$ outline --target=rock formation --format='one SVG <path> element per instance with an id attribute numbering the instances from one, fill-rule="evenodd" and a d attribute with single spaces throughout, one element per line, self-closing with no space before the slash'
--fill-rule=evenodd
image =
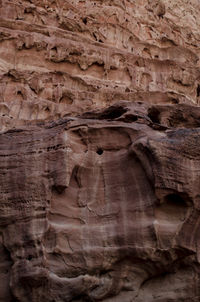
<path id="1" fill-rule="evenodd" d="M 200 22 L 198 17 L 200 6 L 199 0 L 168 1 L 148 0 L 72 0 L 16 1 L 0 0 L 0 302 L 96 302 L 200 302 L 200 238 L 199 234 L 200 192 L 200 98 Z"/>
<path id="2" fill-rule="evenodd" d="M 19 0 L 0 0 L 0 89 L 1 129 L 5 130 L 32 120 L 54 120 L 65 115 L 75 115 L 84 111 L 108 106 L 120 100 L 141 101 L 152 103 L 198 103 L 200 94 L 200 52 L 199 48 L 200 42 L 199 0 L 178 0 L 174 1 L 164 0 L 60 0 Z"/>
<path id="3" fill-rule="evenodd" d="M 78 118 L 66 118 L 47 124 L 10 130 L 0 135 L 0 169 L 1 195 L 0 212 L 1 248 L 0 301 L 50 301 L 118 301 L 130 302 L 200 301 L 200 253 L 199 232 L 200 186 L 199 180 L 200 168 L 200 109 L 187 105 L 156 105 L 150 106 L 140 102 L 133 103 L 122 101 L 102 111 L 89 112 Z"/>

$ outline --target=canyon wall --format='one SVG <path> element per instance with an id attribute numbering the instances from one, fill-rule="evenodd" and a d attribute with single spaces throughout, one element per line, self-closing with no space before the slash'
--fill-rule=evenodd
<path id="1" fill-rule="evenodd" d="M 136 302 L 200 301 L 200 240 L 199 233 L 200 215 L 200 141 L 200 109 L 187 105 L 154 105 L 150 107 L 141 102 L 133 104 L 123 101 L 105 110 L 86 114 L 79 118 L 67 118 L 41 126 L 33 126 L 10 130 L 0 135 L 0 181 L 1 185 L 0 222 L 0 301 L 41 302 L 73 301 Z"/>
<path id="2" fill-rule="evenodd" d="M 200 51 L 200 25 L 199 16 L 200 4 L 198 0 L 169 1 L 147 0 L 134 1 L 130 0 L 84 0 L 46 0 L 42 1 L 34 0 L 28 1 L 0 0 L 0 87 L 1 129 L 4 130 L 14 126 L 23 124 L 31 120 L 50 120 L 62 117 L 66 115 L 75 115 L 84 111 L 108 106 L 119 100 L 140 101 L 155 103 L 198 103 L 200 94 L 200 65 L 199 61 Z"/>
<path id="3" fill-rule="evenodd" d="M 200 192 L 200 87 L 200 23 L 199 18 L 200 4 L 198 0 L 153 1 L 149 0 L 84 0 L 44 0 L 16 1 L 0 0 L 0 302 L 96 302 L 200 302 L 200 238 L 199 234 Z"/>

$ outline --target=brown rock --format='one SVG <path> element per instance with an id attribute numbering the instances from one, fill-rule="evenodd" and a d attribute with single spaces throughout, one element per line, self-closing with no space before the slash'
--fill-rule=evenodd
<path id="1" fill-rule="evenodd" d="M 0 0 L 0 302 L 92 302 L 96 301 L 111 302 L 200 302 L 200 253 L 199 234 L 200 188 L 199 178 L 200 164 L 199 146 L 200 128 L 200 100 L 200 42 L 199 0 L 170 1 L 144 0 L 138 1 L 120 0 L 58 0 L 32 1 Z"/>
<path id="2" fill-rule="evenodd" d="M 94 1 L 66 0 L 52 1 L 48 0 L 42 1 L 34 0 L 30 1 L 2 0 L 0 7 L 0 126 L 1 131 L 26 124 L 29 120 L 53 120 L 68 115 L 75 116 L 86 111 L 104 108 L 120 100 L 139 101 L 156 104 L 175 103 L 199 103 L 198 85 L 200 85 L 199 44 L 200 38 L 199 34 L 200 26 L 199 16 L 200 4 L 198 0 L 182 0 L 170 1 L 164 0 L 120 1 L 114 0 Z"/>
<path id="3" fill-rule="evenodd" d="M 1 257 L 0 283 L 2 287 L 0 301 L 103 301 L 108 302 L 115 301 L 133 302 L 199 301 L 199 288 L 200 266 L 198 225 L 199 221 L 199 198 L 200 194 L 199 175 L 200 166 L 199 147 L 199 126 L 197 122 L 200 116 L 200 108 L 183 105 L 159 105 L 149 106 L 141 103 L 120 102 L 105 110 L 87 113 L 81 117 L 62 119 L 44 126 L 40 125 L 8 131 L 0 135 L 0 161 L 1 201 L 0 205 Z M 184 118 L 178 119 L 180 112 Z"/>

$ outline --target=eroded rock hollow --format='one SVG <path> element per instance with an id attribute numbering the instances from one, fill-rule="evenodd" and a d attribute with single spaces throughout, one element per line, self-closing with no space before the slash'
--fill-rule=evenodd
<path id="1" fill-rule="evenodd" d="M 200 109 L 198 105 L 200 98 L 200 44 L 199 1 L 116 0 L 30 1 L 0 0 L 0 302 L 96 302 L 200 302 Z"/>

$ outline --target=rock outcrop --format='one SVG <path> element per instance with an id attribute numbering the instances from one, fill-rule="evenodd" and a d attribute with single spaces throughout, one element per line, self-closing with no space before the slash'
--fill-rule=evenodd
<path id="1" fill-rule="evenodd" d="M 79 117 L 61 119 L 46 125 L 38 125 L 11 130 L 0 135 L 0 181 L 1 185 L 0 200 L 0 229 L 1 235 L 0 282 L 1 286 L 0 301 L 42 301 L 60 301 L 151 302 L 184 301 L 197 302 L 200 298 L 200 240 L 199 236 L 200 186 L 199 180 L 200 168 L 200 109 L 187 105 L 148 105 L 140 102 L 133 103 L 122 101 L 104 110 L 86 113 Z"/>
<path id="2" fill-rule="evenodd" d="M 200 42 L 199 0 L 178 0 L 174 1 L 142 0 L 138 1 L 126 0 L 47 0 L 43 1 L 33 0 L 29 1 L 0 0 L 0 99 L 1 129 L 4 130 L 37 119 L 50 120 L 62 117 L 66 115 L 75 115 L 91 109 L 103 108 L 112 104 L 119 100 L 140 101 L 155 103 L 198 103 L 200 94 L 200 52 L 199 48 Z"/>
<path id="3" fill-rule="evenodd" d="M 200 302 L 200 238 L 199 234 L 200 214 L 200 100 L 200 4 L 199 0 L 161 0 L 43 0 L 0 0 L 0 302 L 152 302 Z"/>

